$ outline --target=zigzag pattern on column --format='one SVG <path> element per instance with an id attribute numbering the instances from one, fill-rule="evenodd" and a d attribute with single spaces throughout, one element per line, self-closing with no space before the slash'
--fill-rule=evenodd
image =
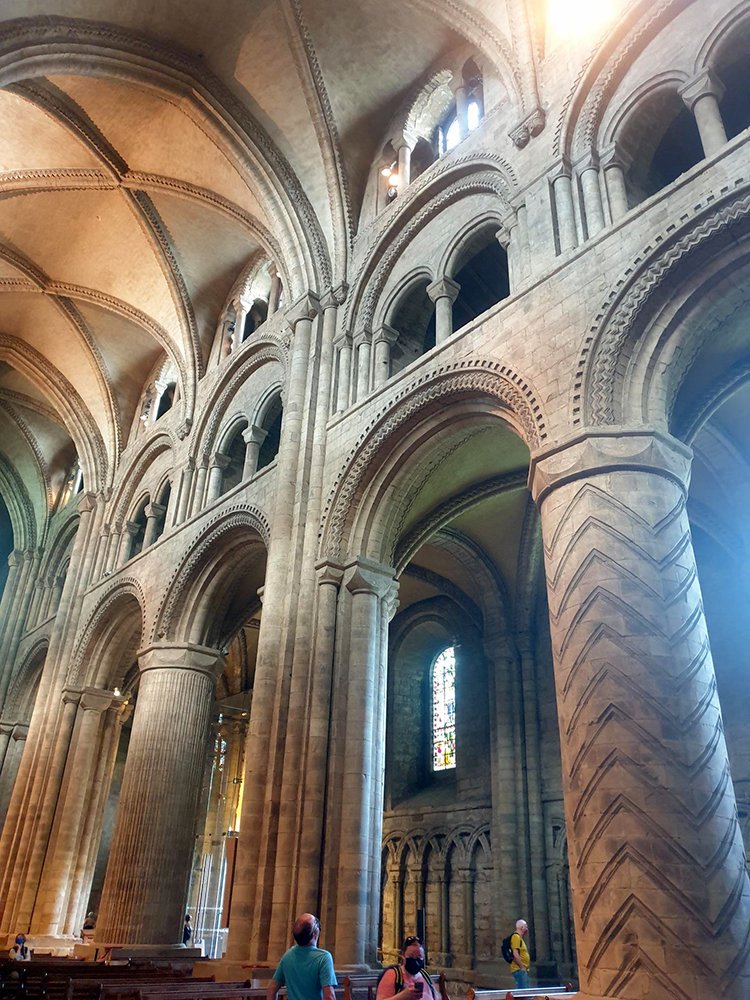
<path id="1" fill-rule="evenodd" d="M 544 501 L 543 514 L 552 639 L 555 663 L 582 990 L 592 994 L 631 998 L 748 997 L 750 894 L 708 639 L 683 493 L 676 483 L 652 473 L 621 471 L 562 486 Z M 681 955 L 680 967 L 666 967 L 664 954 Z"/>

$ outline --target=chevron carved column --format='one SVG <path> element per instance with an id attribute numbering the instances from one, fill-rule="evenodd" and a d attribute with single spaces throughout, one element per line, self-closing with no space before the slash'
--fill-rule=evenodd
<path id="1" fill-rule="evenodd" d="M 532 459 L 531 484 L 542 518 L 563 765 L 563 777 L 582 997 L 644 998 L 745 998 L 750 996 L 750 894 L 703 607 L 685 505 L 691 452 L 679 442 L 660 432 L 606 428 L 592 432 Z"/>

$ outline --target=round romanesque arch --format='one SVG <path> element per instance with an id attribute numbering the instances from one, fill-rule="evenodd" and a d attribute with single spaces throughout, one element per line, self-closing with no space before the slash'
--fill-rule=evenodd
<path id="1" fill-rule="evenodd" d="M 672 225 L 653 239 L 613 289 L 597 313 L 584 340 L 571 392 L 571 417 L 573 425 L 597 426 L 647 420 L 663 428 L 669 424 L 671 403 L 699 345 L 690 343 L 692 326 L 681 321 L 692 300 L 702 299 L 698 292 L 705 292 L 708 276 L 714 282 L 724 268 L 739 269 L 750 251 L 747 223 L 750 212 L 750 189 L 745 185 L 717 200 L 710 196 L 696 206 L 693 216 L 677 229 Z M 675 363 L 666 368 L 662 362 L 672 333 L 683 341 L 669 345 Z M 647 358 L 645 344 L 652 349 Z"/>
<path id="2" fill-rule="evenodd" d="M 170 580 L 155 620 L 151 635 L 151 641 L 167 639 L 225 646 L 247 616 L 248 607 L 258 605 L 257 588 L 262 585 L 265 572 L 265 558 L 270 537 L 270 526 L 265 513 L 258 508 L 239 505 L 224 510 L 212 520 L 179 562 Z"/>
<path id="3" fill-rule="evenodd" d="M 93 686 L 108 689 L 120 685 L 136 658 L 137 650 L 141 648 L 146 631 L 146 599 L 140 582 L 131 576 L 118 581 L 103 591 L 80 631 L 76 652 L 69 671 L 68 682 L 73 687 Z"/>
<path id="4" fill-rule="evenodd" d="M 361 435 L 349 455 L 330 495 L 323 520 L 320 549 L 323 556 L 339 562 L 349 552 L 366 554 L 391 565 L 400 533 L 397 529 L 398 513 L 390 515 L 392 526 L 387 538 L 383 538 L 384 524 L 375 531 L 369 521 L 375 514 L 377 505 L 374 495 L 366 503 L 365 496 L 376 483 L 381 491 L 385 482 L 392 483 L 399 474 L 397 453 L 402 450 L 416 451 L 419 441 L 434 440 L 436 427 L 462 412 L 467 419 L 479 417 L 502 420 L 531 449 L 540 447 L 547 435 L 542 406 L 528 381 L 498 362 L 480 359 L 443 366 L 414 383 L 407 384 L 375 417 Z"/>

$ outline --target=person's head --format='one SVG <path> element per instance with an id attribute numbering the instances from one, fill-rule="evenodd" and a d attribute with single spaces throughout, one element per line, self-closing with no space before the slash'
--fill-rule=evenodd
<path id="1" fill-rule="evenodd" d="M 191 920 L 191 918 L 190 914 L 186 914 L 185 917 L 185 923 L 189 923 Z"/>
<path id="2" fill-rule="evenodd" d="M 416 936 L 409 936 L 404 939 L 401 950 L 401 964 L 410 975 L 416 975 L 424 967 L 425 959 L 424 947 L 420 938 Z"/>
<path id="3" fill-rule="evenodd" d="M 304 913 L 297 917 L 293 925 L 293 936 L 297 944 L 301 946 L 315 945 L 320 935 L 320 923 L 318 919 L 315 915 L 308 913 Z"/>
<path id="4" fill-rule="evenodd" d="M 25 945 L 26 938 L 23 933 L 19 933 L 15 938 L 15 942 L 19 947 Z"/>
<path id="5" fill-rule="evenodd" d="M 516 923 L 516 932 L 523 937 L 528 933 L 528 926 L 526 921 L 522 919 L 518 919 Z"/>

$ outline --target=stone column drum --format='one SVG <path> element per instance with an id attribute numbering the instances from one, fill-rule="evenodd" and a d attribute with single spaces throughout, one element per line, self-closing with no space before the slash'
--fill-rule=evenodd
<path id="1" fill-rule="evenodd" d="M 532 459 L 531 486 L 541 509 L 563 765 L 563 781 L 581 990 L 581 996 L 666 1000 L 672 998 L 724 997 L 739 1000 L 750 995 L 748 948 L 750 892 L 685 501 L 691 458 L 689 449 L 663 433 L 619 428 L 593 432 Z"/>
<path id="2" fill-rule="evenodd" d="M 195 645 L 173 646 L 152 646 L 139 654 L 140 680 L 128 754 L 96 932 L 97 942 L 162 946 L 180 943 L 194 841 L 196 812 L 201 786 L 214 694 L 215 678 L 223 663 L 218 651 Z"/>

